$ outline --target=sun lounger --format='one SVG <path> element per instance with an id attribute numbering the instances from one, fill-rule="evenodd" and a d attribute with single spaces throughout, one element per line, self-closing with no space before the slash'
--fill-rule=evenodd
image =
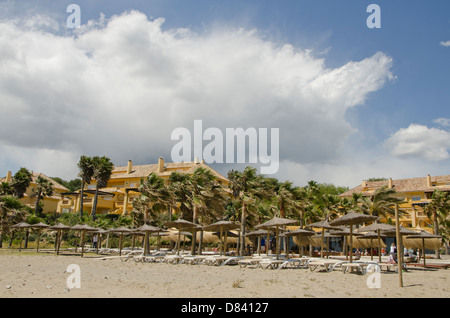
<path id="1" fill-rule="evenodd" d="M 231 256 L 233 257 L 228 257 L 228 259 L 221 263 L 220 266 L 231 265 L 237 265 L 240 259 L 241 260 L 244 258 L 241 256 Z"/>
<path id="2" fill-rule="evenodd" d="M 311 259 L 308 264 L 308 268 L 309 267 L 311 271 L 315 271 L 317 269 L 321 270 L 322 269 L 328 272 L 332 271 L 337 264 L 340 264 L 344 262 L 336 260 L 328 259 Z"/>
<path id="3" fill-rule="evenodd" d="M 251 259 L 242 259 L 238 261 L 238 263 L 241 268 L 249 266 L 253 266 L 257 267 L 262 260 L 262 258 L 256 258 L 258 259 L 253 258 Z"/>
<path id="4" fill-rule="evenodd" d="M 183 258 L 182 256 L 174 255 L 166 255 L 163 259 L 163 261 L 169 264 L 176 264 L 180 263 L 181 260 L 183 260 Z"/>
<path id="5" fill-rule="evenodd" d="M 288 259 L 283 262 L 279 267 L 279 269 L 286 268 L 305 268 L 307 267 L 310 260 L 306 258 L 291 258 L 293 259 Z"/>
<path id="6" fill-rule="evenodd" d="M 224 262 L 230 258 L 226 256 L 209 256 L 205 258 L 203 263 L 210 266 L 215 265 L 213 266 L 218 266 L 222 264 Z"/>
<path id="7" fill-rule="evenodd" d="M 398 264 L 382 263 L 378 263 L 378 266 L 379 264 L 381 270 L 390 271 L 392 269 L 394 271 L 398 271 Z M 407 266 L 406 264 L 402 264 L 403 270 L 407 270 Z"/>
<path id="8" fill-rule="evenodd" d="M 343 273 L 348 273 L 346 272 L 350 271 L 356 270 L 357 273 L 364 274 L 366 273 L 366 270 L 370 263 L 358 262 L 355 262 L 351 263 L 346 263 L 340 264 L 340 266 L 343 270 Z"/>
<path id="9" fill-rule="evenodd" d="M 180 263 L 192 265 L 198 265 L 200 264 L 205 260 L 206 256 L 185 256 L 181 262 Z"/>
<path id="10" fill-rule="evenodd" d="M 264 269 L 275 269 L 282 265 L 286 260 L 278 260 L 274 259 L 270 260 L 266 259 L 268 260 L 261 260 L 259 263 L 259 267 L 263 268 Z"/>

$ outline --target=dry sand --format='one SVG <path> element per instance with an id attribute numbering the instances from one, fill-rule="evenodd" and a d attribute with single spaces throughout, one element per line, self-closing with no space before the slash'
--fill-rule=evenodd
<path id="1" fill-rule="evenodd" d="M 119 259 L 97 260 L 95 254 L 88 254 L 84 257 L 73 255 L 56 255 L 51 253 L 20 252 L 3 248 L 0 252 L 0 298 L 42 297 L 73 298 L 87 297 L 158 298 L 314 298 L 332 297 L 345 298 L 387 297 L 392 298 L 426 298 L 433 297 L 450 298 L 450 269 L 430 269 L 412 268 L 403 274 L 404 287 L 399 289 L 398 274 L 394 272 L 381 272 L 381 289 L 369 289 L 366 283 L 369 274 L 363 275 L 338 271 L 328 272 L 312 272 L 308 269 L 286 269 L 276 270 L 256 268 L 241 268 L 237 266 L 218 266 L 154 263 L 138 263 L 131 260 L 124 262 Z M 81 288 L 67 288 L 67 279 L 71 273 L 66 271 L 69 264 L 78 264 L 81 271 Z"/>

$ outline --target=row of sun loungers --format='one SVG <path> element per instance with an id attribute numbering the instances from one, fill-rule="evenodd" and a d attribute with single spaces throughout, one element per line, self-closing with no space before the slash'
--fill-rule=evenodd
<path id="1" fill-rule="evenodd" d="M 112 256 L 104 258 L 119 258 L 123 261 L 133 260 L 136 262 L 145 262 L 149 263 L 156 262 L 162 262 L 174 265 L 178 264 L 195 265 L 221 266 L 230 265 L 238 265 L 242 268 L 247 268 L 278 269 L 297 268 L 310 269 L 310 271 L 319 271 L 330 272 L 336 270 L 341 270 L 344 274 L 351 272 L 362 274 L 375 271 L 377 272 L 386 271 L 398 271 L 398 264 L 379 263 L 374 261 L 353 261 L 351 264 L 348 260 L 336 259 L 330 259 L 310 257 L 291 258 L 289 259 L 284 258 L 278 259 L 272 256 L 268 256 L 238 257 L 219 255 L 182 255 L 172 254 L 168 251 L 156 251 L 149 255 L 144 255 L 143 250 L 129 251 L 122 251 L 122 256 Z M 404 271 L 408 268 L 404 264 Z"/>

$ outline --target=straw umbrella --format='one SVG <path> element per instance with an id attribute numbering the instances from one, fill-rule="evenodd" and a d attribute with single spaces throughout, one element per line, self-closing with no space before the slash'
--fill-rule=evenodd
<path id="1" fill-rule="evenodd" d="M 371 260 L 373 260 L 373 239 L 378 239 L 378 249 L 379 259 L 381 263 L 381 249 L 382 245 L 381 242 L 381 238 L 385 238 L 387 236 L 386 235 L 374 232 L 369 232 L 358 237 L 358 240 L 370 240 L 370 251 Z"/>
<path id="2" fill-rule="evenodd" d="M 101 239 L 103 234 L 105 234 L 110 233 L 106 230 L 101 228 L 98 228 L 94 233 L 98 235 L 98 239 L 96 248 L 96 252 L 98 255 L 99 246 L 100 248 L 102 243 L 102 239 Z"/>
<path id="3" fill-rule="evenodd" d="M 30 227 L 34 229 L 35 228 L 37 229 L 38 233 L 37 247 L 36 249 L 37 253 L 39 251 L 39 247 L 41 232 L 42 229 L 47 228 L 50 226 L 41 222 L 39 222 L 39 223 L 31 225 Z"/>
<path id="4" fill-rule="evenodd" d="M 329 221 L 326 219 L 324 219 L 324 220 L 307 225 L 305 226 L 308 228 L 318 228 L 322 229 L 322 234 L 321 253 L 321 258 L 323 258 L 323 252 L 324 244 L 323 242 L 325 238 L 325 230 L 327 229 L 331 230 L 334 229 L 338 229 L 337 227 L 330 225 Z"/>
<path id="5" fill-rule="evenodd" d="M 119 235 L 119 256 L 121 256 L 122 247 L 123 241 L 123 236 L 125 233 L 129 233 L 133 231 L 132 230 L 124 226 L 120 226 L 122 227 L 115 228 L 108 230 L 111 233 L 118 233 Z"/>
<path id="6" fill-rule="evenodd" d="M 439 239 L 443 236 L 432 234 L 422 230 L 420 233 L 409 235 L 406 236 L 406 239 L 421 239 L 422 241 L 422 251 L 423 257 L 424 267 L 426 267 L 425 246 L 425 239 Z"/>
<path id="7" fill-rule="evenodd" d="M 24 230 L 22 229 L 30 228 L 31 226 L 31 225 L 25 222 L 21 222 L 17 224 L 16 224 L 10 227 L 20 229 Z M 21 250 L 22 238 L 22 234 L 20 237 L 19 250 L 20 252 Z"/>
<path id="8" fill-rule="evenodd" d="M 353 225 L 361 224 L 364 223 L 374 221 L 378 219 L 378 216 L 367 215 L 359 213 L 351 212 L 331 222 L 330 223 L 331 226 L 348 225 L 350 230 L 349 239 L 350 261 L 351 264 L 352 262 L 352 254 L 353 232 Z"/>
<path id="9" fill-rule="evenodd" d="M 228 231 L 233 230 L 239 228 L 239 225 L 232 221 L 228 221 L 222 220 L 212 224 L 204 226 L 203 229 L 205 231 L 217 231 L 219 232 L 220 244 L 220 255 L 222 255 L 227 249 L 227 242 L 228 234 L 227 236 Z M 225 236 L 223 239 L 223 237 L 222 233 L 225 232 Z"/>
<path id="10" fill-rule="evenodd" d="M 180 247 L 181 231 L 199 229 L 202 227 L 197 224 L 181 219 L 177 219 L 179 220 L 166 222 L 164 225 L 168 227 L 175 227 L 178 231 L 177 251 L 177 255 L 179 255 L 180 249 Z M 195 242 L 192 243 L 195 244 Z"/>
<path id="11" fill-rule="evenodd" d="M 378 244 L 378 248 L 379 262 L 381 262 L 381 239 L 382 235 L 381 232 L 384 231 L 395 231 L 395 226 L 389 224 L 381 223 L 373 223 L 373 224 L 360 228 L 356 231 L 361 232 L 376 232 L 378 236 L 377 238 Z"/>
<path id="12" fill-rule="evenodd" d="M 143 225 L 135 230 L 136 231 L 145 233 L 144 242 L 144 255 L 148 255 L 149 253 L 149 244 L 148 240 L 149 236 L 149 233 L 158 233 L 164 231 L 163 229 L 146 224 Z"/>
<path id="13" fill-rule="evenodd" d="M 62 239 L 62 231 L 71 229 L 71 227 L 63 224 L 64 223 L 58 223 L 58 224 L 54 226 L 50 226 L 49 229 L 58 231 L 57 232 L 55 241 L 55 250 L 57 255 L 59 255 L 60 246 Z"/>
<path id="14" fill-rule="evenodd" d="M 292 231 L 284 233 L 285 236 L 290 236 L 299 238 L 298 239 L 299 245 L 298 243 L 299 249 L 299 256 L 301 256 L 300 253 L 300 242 L 302 237 L 310 237 L 316 234 L 314 231 L 300 228 L 299 229 Z"/>
<path id="15" fill-rule="evenodd" d="M 71 228 L 73 230 L 80 231 L 81 237 L 80 241 L 81 249 L 81 257 L 83 257 L 84 253 L 84 248 L 85 238 L 86 232 L 91 231 L 96 231 L 97 229 L 90 226 L 86 224 L 80 225 L 79 223 Z"/>
<path id="16" fill-rule="evenodd" d="M 298 222 L 299 221 L 290 219 L 284 218 L 275 217 L 270 220 L 262 224 L 255 226 L 255 228 L 260 229 L 268 229 L 275 228 L 276 240 L 276 258 L 278 261 L 279 257 L 279 249 L 280 245 L 278 241 L 279 237 L 279 227 L 282 226 L 298 223 Z"/>
<path id="17" fill-rule="evenodd" d="M 261 229 L 262 230 L 257 230 L 250 232 L 247 233 L 243 236 L 248 237 L 256 236 L 258 237 L 257 250 L 259 256 L 261 253 L 261 238 L 265 233 L 266 235 L 266 231 Z"/>

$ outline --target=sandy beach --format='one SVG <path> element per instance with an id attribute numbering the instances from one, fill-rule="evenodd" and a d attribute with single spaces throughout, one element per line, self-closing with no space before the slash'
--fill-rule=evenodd
<path id="1" fill-rule="evenodd" d="M 124 262 L 117 258 L 113 259 L 99 260 L 95 254 L 86 254 L 83 258 L 76 255 L 56 255 L 52 253 L 37 253 L 29 251 L 17 251 L 4 249 L 0 251 L 0 298 L 32 298 L 36 297 L 77 298 L 85 297 L 130 298 L 242 298 L 344 298 L 352 297 L 359 298 L 379 297 L 384 298 L 426 298 L 433 297 L 446 298 L 450 297 L 450 269 L 433 269 L 411 268 L 403 274 L 404 287 L 399 289 L 398 274 L 394 272 L 381 272 L 380 289 L 370 289 L 366 282 L 369 274 L 363 275 L 354 273 L 310 271 L 309 269 L 283 269 L 241 268 L 237 266 L 217 266 L 135 262 L 131 260 Z M 71 263 L 80 267 L 81 288 L 68 288 L 67 280 L 71 273 L 66 270 Z"/>

